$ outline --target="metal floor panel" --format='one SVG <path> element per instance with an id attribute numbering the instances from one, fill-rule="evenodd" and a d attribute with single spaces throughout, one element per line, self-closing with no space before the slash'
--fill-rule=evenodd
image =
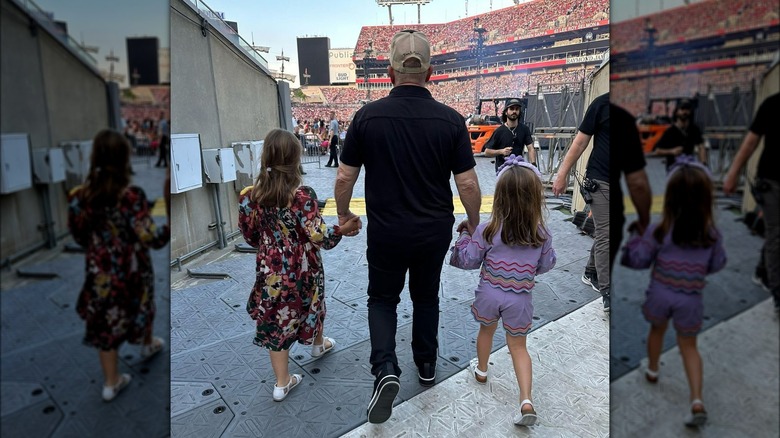
<path id="1" fill-rule="evenodd" d="M 704 362 L 704 402 L 709 414 L 708 423 L 701 431 L 689 430 L 683 426 L 683 419 L 689 408 L 688 385 L 678 348 L 674 347 L 662 354 L 659 382 L 655 385 L 648 384 L 645 380 L 642 368 L 635 368 L 611 384 L 613 398 L 622 401 L 611 406 L 613 436 L 650 438 L 671 436 L 744 437 L 777 437 L 780 433 L 780 394 L 777 390 L 779 384 L 777 363 L 780 357 L 778 322 L 770 299 L 766 298 L 756 306 L 700 334 L 697 344 Z"/>
<path id="2" fill-rule="evenodd" d="M 4 437 L 46 437 L 51 436 L 54 431 L 62 421 L 64 414 L 49 397 L 43 400 L 18 410 L 12 411 L 11 415 L 3 416 L 0 422 L 0 434 Z"/>
<path id="3" fill-rule="evenodd" d="M 170 436 L 175 437 L 220 437 L 235 416 L 234 413 L 221 398 L 189 411 L 181 415 L 171 418 L 170 427 Z"/>
<path id="4" fill-rule="evenodd" d="M 386 423 L 375 425 L 366 423 L 343 436 L 348 438 L 367 437 L 496 437 L 500 436 L 587 437 L 605 437 L 609 435 L 609 397 L 608 364 L 606 359 L 608 327 L 599 302 L 594 302 L 529 334 L 528 348 L 534 362 L 534 403 L 539 419 L 536 426 L 529 428 L 513 426 L 512 419 L 519 407 L 519 392 L 510 356 L 506 347 L 491 354 L 488 385 L 479 385 L 468 370 L 461 371 L 451 378 L 395 407 L 393 415 Z M 581 351 L 580 355 L 557 354 L 558 348 L 570 351 Z M 585 336 L 579 331 L 588 326 L 590 336 Z M 589 376 L 587 380 L 582 379 L 583 374 Z M 569 369 L 578 369 L 573 374 Z"/>
<path id="5" fill-rule="evenodd" d="M 26 408 L 50 397 L 38 382 L 24 381 L 13 381 L 7 380 L 0 383 L 0 416 L 4 417 L 7 415 Z"/>

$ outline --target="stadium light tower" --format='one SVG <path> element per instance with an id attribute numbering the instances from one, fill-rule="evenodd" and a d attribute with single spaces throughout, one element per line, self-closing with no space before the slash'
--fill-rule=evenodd
<path id="1" fill-rule="evenodd" d="M 284 63 L 285 61 L 289 62 L 290 58 L 284 56 L 283 50 L 282 48 L 281 55 L 277 55 L 276 58 L 277 61 L 281 61 L 281 65 L 279 77 L 280 80 L 286 80 L 285 76 L 284 75 Z"/>
<path id="2" fill-rule="evenodd" d="M 373 40 L 369 40 L 368 44 L 363 53 L 364 54 L 363 61 L 363 69 L 365 80 L 365 84 L 367 89 L 367 93 L 366 100 L 370 102 L 371 98 L 371 90 L 369 82 L 369 69 L 372 64 L 374 51 L 373 46 Z"/>
<path id="3" fill-rule="evenodd" d="M 474 26 L 473 31 L 477 34 L 476 39 L 476 45 L 475 52 L 477 63 L 477 70 L 475 89 L 475 105 L 479 107 L 480 91 L 480 79 L 482 75 L 482 58 L 484 47 L 484 34 L 488 31 L 483 26 L 479 24 L 479 17 L 474 17 Z"/>
<path id="4" fill-rule="evenodd" d="M 418 24 L 421 24 L 421 6 L 430 3 L 431 0 L 375 0 L 379 6 L 385 6 L 388 8 L 389 20 L 390 25 L 392 26 L 394 22 L 391 9 L 392 5 L 417 5 L 418 19 Z"/>
<path id="5" fill-rule="evenodd" d="M 652 114 L 651 93 L 651 85 L 653 70 L 655 53 L 655 34 L 657 31 L 652 24 L 648 17 L 645 21 L 645 31 L 647 35 L 647 48 L 646 52 L 648 63 L 647 85 L 646 92 L 647 114 Z"/>
<path id="6" fill-rule="evenodd" d="M 111 49 L 110 54 L 105 57 L 105 59 L 109 64 L 109 73 L 108 80 L 113 81 L 118 78 L 114 71 L 114 63 L 120 60 L 118 56 L 114 55 L 113 49 Z M 138 73 L 134 71 L 133 79 L 137 81 L 136 74 Z"/>

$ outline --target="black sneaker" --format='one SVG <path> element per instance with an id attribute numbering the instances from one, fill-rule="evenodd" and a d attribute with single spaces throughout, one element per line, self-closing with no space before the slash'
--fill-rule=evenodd
<path id="1" fill-rule="evenodd" d="M 418 377 L 419 383 L 423 386 L 429 387 L 435 385 L 436 369 L 436 363 L 425 363 L 418 367 Z"/>
<path id="2" fill-rule="evenodd" d="M 609 313 L 610 311 L 610 295 L 606 294 L 602 296 L 603 308 L 603 309 L 605 313 Z"/>
<path id="3" fill-rule="evenodd" d="M 590 272 L 586 270 L 582 276 L 581 279 L 582 282 L 590 286 L 594 291 L 599 292 L 598 284 L 598 280 L 596 271 Z"/>
<path id="4" fill-rule="evenodd" d="M 376 424 L 385 422 L 389 419 L 392 413 L 393 402 L 400 389 L 400 383 L 397 376 L 390 374 L 381 378 L 376 385 L 374 391 L 373 395 L 367 410 L 368 422 Z"/>

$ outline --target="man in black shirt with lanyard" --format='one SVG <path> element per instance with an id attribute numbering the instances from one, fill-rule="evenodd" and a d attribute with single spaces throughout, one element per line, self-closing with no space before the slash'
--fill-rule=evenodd
<path id="1" fill-rule="evenodd" d="M 504 162 L 506 157 L 512 154 L 519 156 L 523 156 L 524 147 L 528 146 L 528 160 L 536 167 L 536 152 L 534 148 L 530 130 L 526 125 L 518 122 L 521 114 L 521 100 L 514 98 L 508 100 L 502 114 L 502 121 L 504 124 L 495 130 L 486 146 L 485 153 L 485 157 L 495 157 L 495 166 L 496 172 Z"/>
<path id="2" fill-rule="evenodd" d="M 666 156 L 666 167 L 667 171 L 676 160 L 677 155 L 693 155 L 696 149 L 698 149 L 699 160 L 706 165 L 706 154 L 704 146 L 704 141 L 700 130 L 696 124 L 691 121 L 693 106 L 691 100 L 683 99 L 675 109 L 674 116 L 674 122 L 663 134 L 653 149 L 657 155 Z"/>

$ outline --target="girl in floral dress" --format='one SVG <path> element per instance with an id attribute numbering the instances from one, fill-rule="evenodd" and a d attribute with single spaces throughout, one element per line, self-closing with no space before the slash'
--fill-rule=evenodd
<path id="1" fill-rule="evenodd" d="M 303 377 L 299 374 L 289 375 L 289 350 L 295 342 L 312 346 L 312 357 L 319 357 L 335 348 L 335 340 L 323 336 L 323 323 L 326 311 L 324 296 L 324 274 L 320 248 L 329 249 L 335 247 L 343 235 L 355 235 L 362 224 L 357 217 L 342 226 L 324 224 L 311 188 L 300 186 L 302 179 L 299 168 L 302 147 L 295 134 L 275 128 L 266 136 L 261 156 L 261 170 L 253 187 L 244 188 L 239 197 L 239 226 L 248 244 L 257 248 L 256 281 L 248 300 L 247 311 L 257 324 L 254 344 L 268 349 L 276 379 L 273 394 L 274 401 L 282 401 L 292 389 L 300 383 Z"/>
<path id="2" fill-rule="evenodd" d="M 130 185 L 130 144 L 122 134 L 111 130 L 103 130 L 94 137 L 89 176 L 84 184 L 73 189 L 69 195 L 68 225 L 75 241 L 86 250 L 86 272 L 85 281 L 77 303 L 77 313 L 87 322 L 84 343 L 99 349 L 99 356 L 105 380 L 102 396 L 105 401 L 111 401 L 131 380 L 131 374 L 120 374 L 118 370 L 118 349 L 124 341 L 142 345 L 141 356 L 146 360 L 163 349 L 164 342 L 161 338 L 152 336 L 153 322 L 155 313 L 154 294 L 154 276 L 149 249 L 165 247 L 171 236 L 168 224 L 157 228 L 150 215 L 150 207 L 144 192 L 140 187 Z"/>

